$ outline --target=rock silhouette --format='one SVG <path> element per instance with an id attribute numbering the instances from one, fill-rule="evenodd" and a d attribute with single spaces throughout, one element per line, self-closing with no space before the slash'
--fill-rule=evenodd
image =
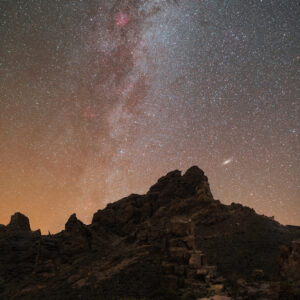
<path id="1" fill-rule="evenodd" d="M 31 231 L 28 218 L 20 213 L 13 215 L 9 224 L 0 226 L 0 299 L 197 299 L 208 299 L 213 296 L 217 299 L 222 296 L 226 299 L 297 299 L 300 295 L 299 253 L 300 227 L 294 226 L 283 226 L 271 218 L 256 214 L 253 209 L 237 204 L 225 205 L 213 198 L 207 178 L 202 170 L 193 165 L 183 176 L 179 170 L 172 171 L 158 180 L 145 195 L 133 194 L 109 205 L 105 209 L 95 212 L 91 225 L 85 225 L 73 214 L 66 223 L 65 230 L 53 235 L 41 235 L 40 231 Z"/>
<path id="2" fill-rule="evenodd" d="M 30 226 L 29 220 L 28 217 L 27 217 L 22 214 L 18 212 L 11 217 L 11 220 L 8 226 L 11 229 L 22 230 L 27 231 L 31 231 Z"/>

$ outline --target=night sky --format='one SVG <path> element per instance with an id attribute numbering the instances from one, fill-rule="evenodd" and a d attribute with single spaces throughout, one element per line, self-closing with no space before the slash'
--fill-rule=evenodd
<path id="1" fill-rule="evenodd" d="M 237 202 L 252 207 L 259 213 L 271 216 L 282 223 L 300 225 L 300 101 L 299 97 L 300 27 L 299 17 L 300 5 L 299 0 L 115 0 L 84 0 L 80 1 L 56 0 L 1 0 L 0 8 L 0 223 L 7 224 L 12 214 L 19 211 L 29 216 L 33 230 L 40 228 L 44 233 L 60 231 L 73 211 L 83 222 L 90 223 L 93 213 L 107 204 L 133 193 L 144 193 L 164 174 L 175 169 L 185 170 L 192 165 L 197 165 L 205 171 L 215 198 L 226 204 Z"/>

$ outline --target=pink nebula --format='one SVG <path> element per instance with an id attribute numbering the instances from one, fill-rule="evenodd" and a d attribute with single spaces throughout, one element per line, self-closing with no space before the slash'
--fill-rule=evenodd
<path id="1" fill-rule="evenodd" d="M 130 20 L 130 16 L 127 14 L 123 12 L 118 12 L 115 17 L 116 25 L 121 26 L 119 27 L 124 27 Z"/>

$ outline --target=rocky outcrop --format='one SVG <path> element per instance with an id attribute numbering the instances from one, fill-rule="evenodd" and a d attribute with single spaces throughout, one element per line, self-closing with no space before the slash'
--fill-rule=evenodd
<path id="1" fill-rule="evenodd" d="M 31 231 L 30 226 L 29 220 L 28 217 L 27 217 L 22 214 L 18 212 L 11 217 L 11 220 L 7 227 L 8 229 L 15 230 L 13 229 L 18 230 Z"/>
<path id="2" fill-rule="evenodd" d="M 120 299 L 124 298 L 167 299 L 194 299 L 198 298 L 231 299 L 274 299 L 297 295 L 299 256 L 297 242 L 291 242 L 300 238 L 300 231 L 299 227 L 283 226 L 270 218 L 256 214 L 254 210 L 239 204 L 224 205 L 213 199 L 206 176 L 202 170 L 195 166 L 189 169 L 182 175 L 180 171 L 176 170 L 159 179 L 145 195 L 133 194 L 109 205 L 104 209 L 96 212 L 90 225 L 83 224 L 74 214 L 70 216 L 63 231 L 54 235 L 41 235 L 39 231 L 31 232 L 28 218 L 19 213 L 15 214 L 9 225 L 0 227 L 0 299 Z"/>
<path id="3" fill-rule="evenodd" d="M 284 295 L 289 295 L 290 298 L 300 296 L 300 240 L 296 240 L 281 248 L 280 264 L 281 286 L 281 293 Z"/>
<path id="4" fill-rule="evenodd" d="M 298 241 L 293 241 L 286 246 L 282 247 L 281 252 L 281 276 L 289 278 L 299 282 L 300 284 L 300 240 L 296 240 Z"/>

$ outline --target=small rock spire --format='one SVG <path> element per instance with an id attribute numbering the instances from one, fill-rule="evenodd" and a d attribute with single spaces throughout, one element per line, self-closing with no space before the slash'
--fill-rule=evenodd
<path id="1" fill-rule="evenodd" d="M 8 225 L 9 228 L 22 230 L 27 231 L 31 231 L 30 225 L 29 218 L 22 214 L 23 213 L 18 212 L 11 216 L 11 220 L 9 224 Z"/>

